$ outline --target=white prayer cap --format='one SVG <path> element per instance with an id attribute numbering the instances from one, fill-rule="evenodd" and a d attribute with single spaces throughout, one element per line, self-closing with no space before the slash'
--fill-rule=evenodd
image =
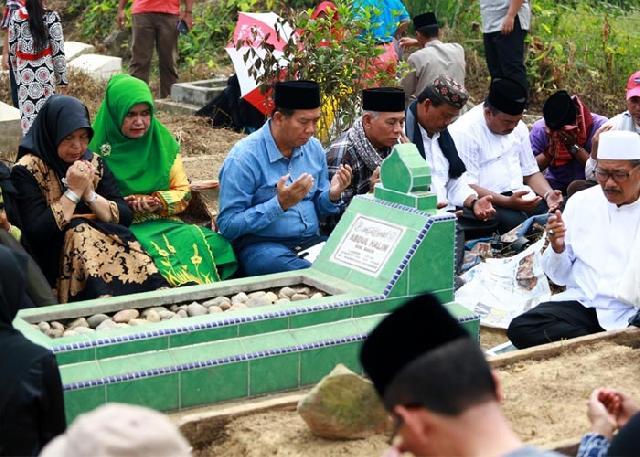
<path id="1" fill-rule="evenodd" d="M 622 160 L 640 160 L 640 136 L 636 133 L 628 131 L 616 131 L 612 130 L 600 134 L 597 155 L 597 159 Z"/>
<path id="2" fill-rule="evenodd" d="M 79 416 L 65 433 L 55 438 L 42 450 L 41 457 L 161 457 L 192 457 L 191 449 L 188 443 L 168 417 L 160 413 L 141 406 L 113 403 L 100 406 L 93 411 Z"/>

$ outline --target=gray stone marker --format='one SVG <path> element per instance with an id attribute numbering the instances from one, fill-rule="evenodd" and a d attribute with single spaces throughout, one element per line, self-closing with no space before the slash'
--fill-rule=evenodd
<path id="1" fill-rule="evenodd" d="M 89 53 L 78 56 L 68 63 L 68 66 L 73 69 L 84 72 L 95 79 L 102 80 L 107 80 L 113 75 L 121 72 L 122 68 L 122 58 L 116 57 Z"/>
<path id="2" fill-rule="evenodd" d="M 20 111 L 16 108 L 0 101 L 0 157 L 10 160 L 14 160 L 20 140 L 22 136 L 22 132 L 20 126 Z"/>
<path id="3" fill-rule="evenodd" d="M 213 79 L 180 83 L 172 85 L 171 90 L 171 101 L 193 105 L 201 107 L 208 103 L 213 98 L 225 89 L 227 77 L 221 76 Z"/>
<path id="4" fill-rule="evenodd" d="M 65 42 L 64 46 L 66 61 L 69 62 L 82 55 L 91 53 L 95 53 L 95 46 L 85 43 L 73 41 Z"/>

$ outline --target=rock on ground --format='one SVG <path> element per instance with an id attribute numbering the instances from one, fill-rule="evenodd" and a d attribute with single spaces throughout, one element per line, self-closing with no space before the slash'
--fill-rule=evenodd
<path id="1" fill-rule="evenodd" d="M 361 376 L 351 371 L 343 365 L 339 364 L 313 388 L 311 392 L 299 402 L 297 410 L 313 434 L 326 438 L 335 439 L 352 439 L 361 438 L 384 431 L 387 423 L 387 415 L 375 391 L 372 383 Z"/>

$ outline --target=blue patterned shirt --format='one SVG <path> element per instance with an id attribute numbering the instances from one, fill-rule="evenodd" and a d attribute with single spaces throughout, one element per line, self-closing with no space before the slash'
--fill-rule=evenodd
<path id="1" fill-rule="evenodd" d="M 608 438 L 599 434 L 587 433 L 589 434 L 584 435 L 580 443 L 576 457 L 607 457 L 610 443 Z"/>
<path id="2" fill-rule="evenodd" d="M 270 130 L 271 120 L 262 127 L 234 145 L 226 159 L 220 172 L 220 211 L 217 221 L 220 232 L 226 239 L 233 240 L 245 235 L 254 235 L 285 240 L 293 240 L 319 234 L 319 217 L 338 212 L 341 206 L 330 201 L 328 173 L 324 150 L 317 139 L 312 138 L 304 145 L 294 149 L 290 159 L 285 158 L 278 148 Z M 276 186 L 279 179 L 283 176 L 289 174 L 288 186 L 304 173 L 309 173 L 314 179 L 313 187 L 303 200 L 284 212 L 278 201 Z"/>

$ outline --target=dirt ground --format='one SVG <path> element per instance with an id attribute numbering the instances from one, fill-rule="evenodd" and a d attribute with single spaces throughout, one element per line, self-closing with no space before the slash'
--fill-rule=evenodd
<path id="1" fill-rule="evenodd" d="M 504 396 L 504 411 L 519 436 L 527 443 L 542 446 L 547 446 L 569 439 L 578 440 L 580 436 L 588 430 L 585 402 L 592 390 L 600 385 L 621 389 L 640 399 L 640 350 L 609 342 L 599 342 L 590 345 L 567 350 L 560 355 L 547 360 L 518 362 L 498 370 Z M 241 455 L 249 457 L 283 456 L 328 457 L 338 456 L 367 457 L 382 455 L 387 445 L 385 436 L 377 435 L 365 439 L 350 441 L 330 441 L 313 436 L 295 411 L 280 411 L 243 416 L 227 424 L 219 439 L 207 447 L 194 452 L 195 457 L 210 457 L 224 455 Z"/>

